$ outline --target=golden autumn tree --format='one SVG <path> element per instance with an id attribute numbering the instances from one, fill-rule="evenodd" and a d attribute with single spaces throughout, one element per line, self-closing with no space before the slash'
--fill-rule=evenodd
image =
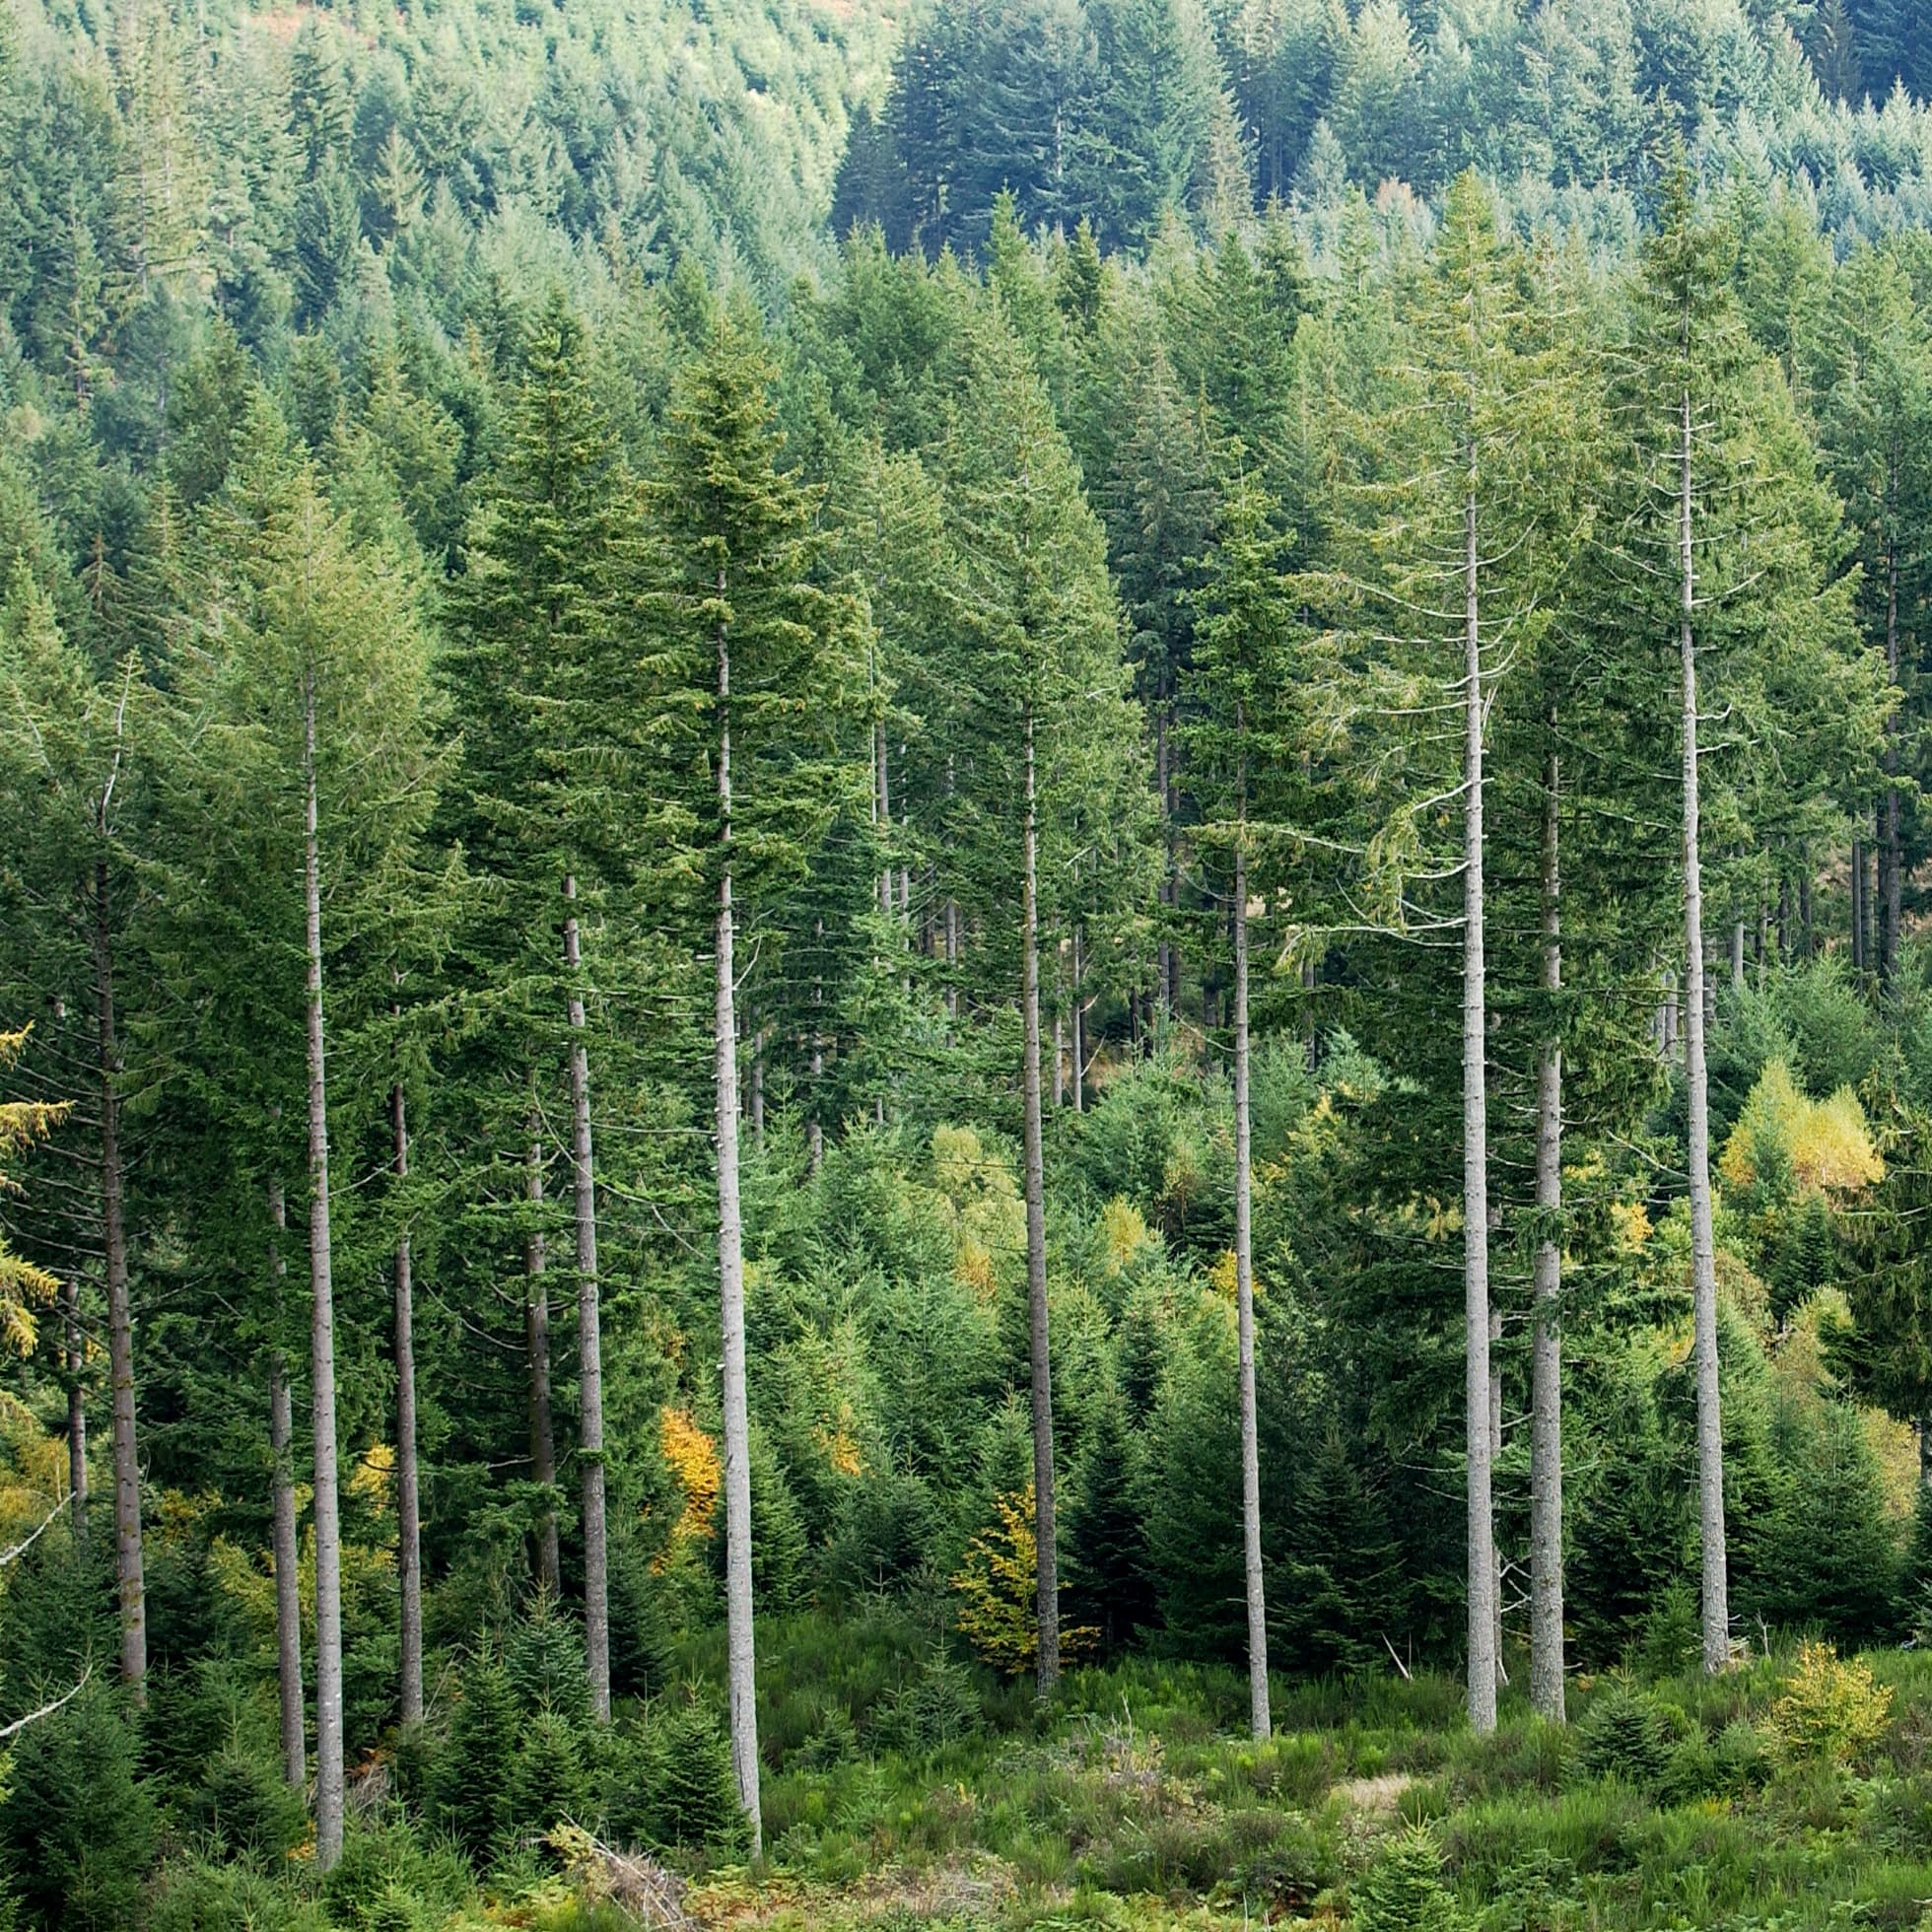
<path id="1" fill-rule="evenodd" d="M 49 1302 L 59 1286 L 53 1276 L 14 1253 L 0 1231 L 0 1338 L 13 1352 L 24 1355 L 32 1350 L 36 1335 L 34 1307 Z M 21 1192 L 6 1170 L 10 1159 L 32 1143 L 45 1137 L 66 1115 L 66 1103 L 0 1102 L 0 1195 Z M 0 1033 L 0 1073 L 17 1064 L 31 1028 Z"/>

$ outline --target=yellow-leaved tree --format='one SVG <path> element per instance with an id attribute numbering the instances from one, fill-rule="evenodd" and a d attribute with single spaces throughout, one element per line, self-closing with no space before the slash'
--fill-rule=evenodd
<path id="1" fill-rule="evenodd" d="M 1725 1181 L 1736 1187 L 1842 1199 L 1857 1195 L 1883 1178 L 1884 1168 L 1856 1095 L 1846 1086 L 1821 1102 L 1810 1099 L 1797 1086 L 1782 1060 L 1768 1063 L 1752 1090 L 1725 1145 L 1719 1168 Z"/>
<path id="2" fill-rule="evenodd" d="M 978 1657 L 1006 1676 L 1020 1677 L 1034 1670 L 1038 1654 L 1036 1509 L 1034 1485 L 1030 1481 L 1023 1489 L 995 1497 L 995 1521 L 972 1540 L 950 1584 L 960 1600 L 957 1626 Z M 1072 1662 L 1092 1650 L 1098 1632 L 1089 1626 L 1062 1627 L 1059 1635 L 1062 1659 Z"/>
<path id="3" fill-rule="evenodd" d="M 33 1350 L 37 1331 L 34 1309 L 49 1302 L 59 1286 L 53 1276 L 14 1253 L 0 1231 L 0 1343 L 21 1356 Z M 0 1193 L 17 1194 L 20 1187 L 8 1176 L 7 1163 L 28 1145 L 45 1137 L 68 1112 L 66 1103 L 0 1102 Z M 0 1074 L 17 1064 L 31 1029 L 0 1033 Z"/>

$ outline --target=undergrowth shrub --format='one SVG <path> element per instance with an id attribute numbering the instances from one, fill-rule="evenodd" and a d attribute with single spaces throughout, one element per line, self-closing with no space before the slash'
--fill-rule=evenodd
<path id="1" fill-rule="evenodd" d="M 319 1904 L 293 1898 L 262 1875 L 242 1867 L 192 1860 L 165 1867 L 150 1895 L 143 1932 L 330 1932 Z"/>
<path id="2" fill-rule="evenodd" d="M 1665 1780 L 1681 1731 L 1657 1699 L 1624 1684 L 1614 1684 L 1595 1697 L 1578 1728 L 1576 1763 L 1578 1774 L 1591 1779 L 1615 1778 L 1644 1792 L 1654 1790 Z"/>
<path id="3" fill-rule="evenodd" d="M 910 1756 L 927 1755 L 979 1733 L 984 1723 L 982 1704 L 971 1673 L 949 1657 L 942 1646 L 933 1646 L 911 1676 L 882 1704 L 873 1717 L 873 1735 L 880 1748 Z"/>
<path id="4" fill-rule="evenodd" d="M 1463 1932 L 1468 1922 L 1455 1897 L 1442 1881 L 1442 1854 L 1434 1833 L 1425 1828 L 1410 1828 L 1391 1841 L 1352 1890 L 1351 1932 Z"/>
<path id="5" fill-rule="evenodd" d="M 1863 1659 L 1841 1660 L 1828 1642 L 1802 1644 L 1782 1696 L 1774 1704 L 1765 1728 L 1768 1755 L 1781 1769 L 1823 1764 L 1848 1767 L 1863 1760 L 1884 1732 L 1893 1697 L 1891 1688 L 1878 1685 Z"/>

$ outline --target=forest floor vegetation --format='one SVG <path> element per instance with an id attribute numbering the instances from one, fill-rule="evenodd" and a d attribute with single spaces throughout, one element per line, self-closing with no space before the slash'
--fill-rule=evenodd
<path id="1" fill-rule="evenodd" d="M 208 1832 L 175 1834 L 142 1902 L 144 1923 L 171 1932 L 621 1932 L 638 1924 L 835 1932 L 998 1928 L 1002 1932 L 1167 1932 L 1196 1927 L 1300 1923 L 1368 1932 L 1704 1932 L 1932 1926 L 1932 1657 L 1898 1649 L 1841 1660 L 1823 1643 L 1778 1643 L 1718 1680 L 1630 1669 L 1573 1679 L 1567 1727 L 1539 1719 L 1513 1685 L 1492 1737 L 1470 1733 L 1454 1679 L 1423 1674 L 1277 1685 L 1275 1737 L 1260 1745 L 1245 1734 L 1246 1681 L 1236 1670 L 1141 1657 L 1070 1673 L 1052 1707 L 1037 1705 L 1029 1687 L 961 1666 L 892 1607 L 841 1624 L 791 1619 L 763 1630 L 766 1854 L 748 1865 L 724 1816 L 705 1822 L 707 1732 L 687 1729 L 681 1754 L 686 1841 L 632 1854 L 649 1896 L 601 1861 L 617 1848 L 606 1796 L 601 1839 L 572 1823 L 508 1828 L 474 1864 L 401 1796 L 403 1772 L 352 1828 L 343 1866 L 316 1886 L 298 1847 L 278 1863 L 214 1860 Z M 700 1643 L 679 1656 L 680 1681 L 650 1707 L 621 1715 L 617 1734 L 648 1738 L 660 1712 L 697 1709 L 719 1664 Z"/>

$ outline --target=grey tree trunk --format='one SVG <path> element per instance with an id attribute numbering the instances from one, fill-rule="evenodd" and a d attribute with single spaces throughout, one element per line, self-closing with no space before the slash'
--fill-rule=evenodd
<path id="1" fill-rule="evenodd" d="M 573 1140 L 573 1178 L 578 1282 L 578 1332 L 580 1386 L 580 1435 L 585 1555 L 585 1617 L 587 1678 L 593 1718 L 606 1723 L 610 1716 L 607 1557 L 598 1265 L 585 1002 L 580 979 L 581 949 L 574 875 L 566 875 L 565 956 L 569 976 L 570 1070 Z"/>
<path id="2" fill-rule="evenodd" d="M 1866 943 L 1866 868 L 1863 842 L 1855 836 L 1851 843 L 1850 869 L 1850 938 L 1851 962 L 1854 973 L 1862 974 L 1867 970 Z"/>
<path id="3" fill-rule="evenodd" d="M 1492 1731 L 1496 1723 L 1498 1596 L 1492 1511 L 1486 1137 L 1486 993 L 1484 916 L 1484 695 L 1481 649 L 1477 501 L 1473 478 L 1465 500 L 1465 642 L 1463 1070 L 1467 1509 L 1468 1709 L 1472 1727 L 1481 1734 Z"/>
<path id="4" fill-rule="evenodd" d="M 1536 1206 L 1545 1225 L 1535 1253 L 1533 1276 L 1535 1317 L 1532 1365 L 1531 1572 L 1531 1694 L 1533 1707 L 1555 1723 L 1565 1718 L 1563 1613 L 1563 1516 L 1561 1437 L 1561 1248 L 1556 1221 L 1561 1209 L 1562 1084 L 1560 1036 L 1554 1012 L 1537 1069 Z M 1543 985 L 1553 1000 L 1561 986 L 1559 839 L 1560 767 L 1553 748 L 1547 764 L 1542 884 L 1544 948 Z"/>
<path id="5" fill-rule="evenodd" d="M 1699 1509 L 1702 1567 L 1702 1633 L 1705 1670 L 1713 1673 L 1728 1666 L 1730 1650 L 1712 1202 L 1709 1173 L 1708 1098 L 1702 1001 L 1703 948 L 1699 812 L 1698 724 L 1695 643 L 1691 399 L 1687 388 L 1682 398 L 1679 483 L 1680 623 L 1686 972 L 1688 977 L 1685 1046 L 1689 1114 L 1688 1138 L 1696 1366 Z"/>
<path id="6" fill-rule="evenodd" d="M 761 1848 L 762 1827 L 757 1716 L 742 1228 L 738 1163 L 737 1083 L 735 1062 L 734 910 L 732 896 L 729 639 L 722 626 L 717 634 L 719 873 L 715 943 L 715 1091 L 720 1287 L 723 1346 L 722 1381 L 726 1525 L 727 1667 L 732 1760 L 740 1802 L 749 1820 L 753 1852 Z"/>
<path id="7" fill-rule="evenodd" d="M 1262 1741 L 1272 1736 L 1265 1592 L 1262 1549 L 1251 1225 L 1251 1154 L 1248 928 L 1246 853 L 1242 835 L 1238 835 L 1234 859 L 1233 902 L 1233 1094 L 1235 1121 L 1235 1236 L 1244 1567 L 1248 1631 L 1251 1730 Z"/>
<path id="8" fill-rule="evenodd" d="M 1889 990 L 1897 974 L 1902 911 L 1902 860 L 1900 830 L 1900 797 L 1895 782 L 1899 769 L 1898 744 L 1899 721 L 1895 713 L 1886 723 L 1883 762 L 1888 782 L 1883 800 L 1880 863 L 1882 900 L 1878 968 L 1881 985 Z M 1898 570 L 1896 536 L 1888 536 L 1886 658 L 1889 682 L 1896 688 L 1899 678 L 1898 601 Z"/>
<path id="9" fill-rule="evenodd" d="M 534 1111 L 526 1162 L 526 1193 L 534 1220 L 525 1240 L 525 1323 L 528 1365 L 528 1417 L 532 1481 L 547 1490 L 555 1490 L 556 1453 L 552 1418 L 550 1310 L 547 1288 L 545 1236 L 537 1219 L 544 1200 L 543 1147 Z M 536 1526 L 538 1585 L 554 1599 L 561 1585 L 558 1526 L 554 1507 L 545 1502 Z"/>
<path id="10" fill-rule="evenodd" d="M 1732 924 L 1730 939 L 1730 977 L 1733 993 L 1742 993 L 1745 987 L 1745 926 L 1742 919 L 1735 919 Z"/>
<path id="11" fill-rule="evenodd" d="M 292 1404 L 286 1355 L 278 1345 L 270 1355 L 270 1438 L 272 1462 L 272 1543 L 275 1586 L 280 1728 L 285 1780 L 294 1790 L 305 1791 L 307 1782 L 306 1714 L 302 1659 L 299 1547 L 295 1485 Z M 284 1193 L 278 1180 L 270 1187 L 271 1240 L 271 1273 L 278 1318 L 286 1268 L 280 1242 L 287 1225 Z"/>
<path id="12" fill-rule="evenodd" d="M 141 1507 L 131 1311 L 116 1080 L 119 1069 L 112 967 L 110 880 L 104 859 L 95 867 L 92 945 L 97 1017 L 97 1068 L 101 1097 L 101 1188 L 108 1328 L 117 1595 L 121 1676 L 136 1705 L 146 1704 L 147 1637 Z"/>
<path id="13" fill-rule="evenodd" d="M 312 671 L 305 678 L 305 883 L 308 992 L 307 1020 L 313 1507 L 315 1546 L 316 1718 L 315 1861 L 318 1871 L 330 1870 L 341 1856 L 344 1823 L 343 1703 L 339 1508 L 334 1376 L 332 1270 L 329 1222 L 329 1186 L 315 756 L 315 701 Z"/>
<path id="14" fill-rule="evenodd" d="M 1072 994 L 1070 1019 L 1071 1065 L 1070 1070 L 1072 1107 L 1075 1113 L 1083 1113 L 1086 1070 L 1086 1039 L 1084 1021 L 1086 1006 L 1084 991 L 1084 924 L 1075 922 L 1072 935 Z"/>
<path id="15" fill-rule="evenodd" d="M 85 1551 L 88 1539 L 88 1486 L 86 1412 L 84 1379 L 86 1364 L 85 1341 L 79 1313 L 79 1277 L 70 1275 L 62 1286 L 63 1363 L 68 1380 L 66 1444 L 67 1448 L 71 1533 L 77 1551 Z"/>
<path id="16" fill-rule="evenodd" d="M 394 1276 L 394 1346 L 396 1380 L 398 1552 L 401 1721 L 406 1725 L 419 1723 L 423 1716 L 423 1624 L 420 1541 L 420 1509 L 413 1335 L 413 1275 L 410 1231 L 406 1223 L 398 1233 Z M 399 1184 L 408 1176 L 408 1142 L 405 1096 L 399 1080 L 390 1090 L 394 1173 Z"/>
<path id="17" fill-rule="evenodd" d="M 1045 1242 L 1038 932 L 1036 769 L 1033 719 L 1029 708 L 1024 724 L 1024 802 L 1022 919 L 1024 1190 L 1028 1280 L 1031 1406 L 1036 1513 L 1037 1690 L 1043 1698 L 1050 1694 L 1061 1674 L 1049 1314 Z"/>

